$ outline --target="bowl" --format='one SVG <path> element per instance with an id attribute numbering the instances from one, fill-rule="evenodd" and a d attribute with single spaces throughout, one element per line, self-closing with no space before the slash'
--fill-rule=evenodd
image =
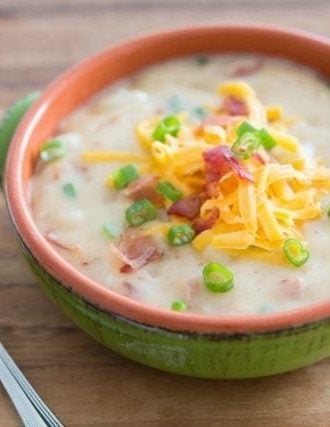
<path id="1" fill-rule="evenodd" d="M 145 305 L 115 293 L 82 275 L 70 265 L 57 253 L 40 233 L 33 221 L 27 202 L 27 183 L 31 175 L 40 144 L 52 134 L 61 120 L 103 88 L 149 65 L 171 58 L 200 53 L 216 53 L 234 51 L 255 52 L 291 59 L 314 68 L 326 76 L 330 77 L 330 41 L 322 37 L 299 31 L 260 25 L 227 24 L 215 26 L 202 26 L 171 30 L 134 39 L 113 47 L 93 56 L 59 76 L 36 100 L 36 95 L 30 95 L 10 108 L 0 128 L 0 175 L 11 220 L 15 228 L 25 258 L 43 290 L 78 326 L 105 346 L 128 358 L 157 369 L 190 376 L 209 378 L 247 378 L 271 375 L 293 370 L 309 365 L 330 356 L 330 299 L 303 308 L 272 314 L 216 316 L 172 312 Z"/>

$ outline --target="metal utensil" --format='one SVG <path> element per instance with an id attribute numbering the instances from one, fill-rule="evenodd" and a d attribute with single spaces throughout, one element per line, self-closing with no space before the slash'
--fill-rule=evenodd
<path id="1" fill-rule="evenodd" d="M 56 417 L 53 413 L 45 404 L 30 384 L 2 344 L 0 342 L 0 379 L 4 387 L 9 395 L 23 422 L 26 427 L 43 427 L 47 426 L 52 427 L 63 427 L 63 425 Z"/>

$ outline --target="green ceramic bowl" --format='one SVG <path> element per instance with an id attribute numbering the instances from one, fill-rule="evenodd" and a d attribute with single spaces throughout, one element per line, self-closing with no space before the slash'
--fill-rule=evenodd
<path id="1" fill-rule="evenodd" d="M 270 27 L 238 25 L 224 25 L 213 27 L 198 27 L 170 31 L 132 40 L 96 55 L 62 75 L 36 100 L 36 95 L 29 96 L 20 101 L 9 110 L 0 128 L 0 178 L 3 184 L 8 209 L 25 257 L 44 291 L 79 327 L 107 347 L 133 360 L 158 369 L 185 375 L 209 378 L 244 378 L 265 376 L 285 372 L 309 365 L 330 356 L 330 300 L 304 308 L 277 314 L 226 316 L 205 316 L 186 313 L 182 314 L 150 307 L 114 293 L 85 277 L 60 257 L 38 231 L 29 212 L 26 195 L 26 185 L 32 172 L 39 145 L 56 130 L 57 124 L 68 114 L 104 87 L 150 64 L 169 58 L 203 52 L 212 53 L 228 51 L 252 51 L 289 58 L 314 67 L 326 76 L 330 77 L 330 43 L 327 39 L 299 32 Z"/>

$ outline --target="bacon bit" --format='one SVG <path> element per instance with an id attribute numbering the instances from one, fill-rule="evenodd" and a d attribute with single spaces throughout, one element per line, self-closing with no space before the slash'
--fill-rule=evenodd
<path id="1" fill-rule="evenodd" d="M 297 278 L 287 278 L 280 281 L 280 289 L 281 295 L 285 297 L 286 298 L 294 299 L 301 298 L 303 295 L 305 287 L 303 281 Z"/>
<path id="2" fill-rule="evenodd" d="M 57 168 L 55 169 L 54 170 L 53 180 L 55 181 L 58 181 L 61 177 L 61 176 L 60 172 L 58 168 Z"/>
<path id="3" fill-rule="evenodd" d="M 199 282 L 196 280 L 190 280 L 185 284 L 184 289 L 184 295 L 185 299 L 188 304 L 192 304 L 196 299 L 199 295 L 201 291 L 201 287 Z"/>
<path id="4" fill-rule="evenodd" d="M 168 210 L 168 214 L 173 215 L 171 214 L 186 218 L 191 220 L 195 218 L 199 213 L 202 202 L 201 198 L 198 196 L 190 196 L 192 197 L 187 197 L 179 200 L 171 205 Z"/>
<path id="5" fill-rule="evenodd" d="M 254 159 L 263 165 L 265 165 L 267 162 L 266 161 L 260 153 L 254 153 L 253 156 Z"/>
<path id="6" fill-rule="evenodd" d="M 52 230 L 50 230 L 45 233 L 45 237 L 49 242 L 58 247 L 65 250 L 73 252 L 76 251 L 80 252 L 81 250 L 80 246 L 76 245 L 71 245 L 67 243 L 61 242 L 57 237 L 54 231 Z"/>
<path id="7" fill-rule="evenodd" d="M 263 66 L 265 61 L 261 58 L 256 58 L 254 62 L 238 64 L 230 73 L 229 76 L 232 77 L 243 77 L 248 76 L 255 73 L 260 70 Z"/>
<path id="8" fill-rule="evenodd" d="M 135 294 L 136 293 L 136 289 L 135 288 L 131 283 L 127 281 L 123 281 L 122 283 L 122 287 L 123 293 L 125 296 L 131 296 Z"/>
<path id="9" fill-rule="evenodd" d="M 110 246 L 112 251 L 124 264 L 120 270 L 123 273 L 128 273 L 139 269 L 150 262 L 160 258 L 162 255 L 159 251 L 154 240 L 151 236 L 142 234 L 139 230 L 129 229 L 123 233 L 117 245 L 111 244 Z"/>
<path id="10" fill-rule="evenodd" d="M 218 197 L 219 193 L 219 186 L 217 181 L 209 181 L 205 183 L 202 189 L 201 196 L 203 200 L 206 200 L 210 198 L 214 198 Z"/>
<path id="11" fill-rule="evenodd" d="M 271 159 L 269 155 L 266 151 L 262 150 L 262 151 L 257 152 L 253 154 L 253 159 L 257 162 L 263 165 L 268 164 Z"/>
<path id="12" fill-rule="evenodd" d="M 130 273 L 134 271 L 134 269 L 131 265 L 127 264 L 123 265 L 120 269 L 120 272 L 123 273 Z"/>
<path id="13" fill-rule="evenodd" d="M 212 182 L 217 181 L 227 173 L 230 171 L 234 171 L 238 176 L 240 178 L 247 181 L 254 182 L 252 175 L 242 166 L 234 156 L 229 147 L 222 145 L 217 146 L 202 153 L 205 162 L 206 170 L 206 177 L 208 181 Z"/>
<path id="14" fill-rule="evenodd" d="M 227 96 L 224 100 L 223 105 L 223 109 L 231 115 L 234 116 L 247 116 L 249 113 L 248 107 L 245 101 L 237 97 L 230 95 L 232 96 Z"/>
<path id="15" fill-rule="evenodd" d="M 74 169 L 80 172 L 81 175 L 83 175 L 87 182 L 90 182 L 92 178 L 90 171 L 90 168 L 86 165 L 81 164 L 79 163 L 74 165 Z"/>
<path id="16" fill-rule="evenodd" d="M 158 107 L 155 112 L 156 115 L 163 115 L 164 113 L 164 108 L 160 107 Z"/>
<path id="17" fill-rule="evenodd" d="M 213 227 L 219 217 L 220 213 L 219 209 L 215 206 L 211 211 L 208 216 L 204 217 L 200 217 L 196 219 L 192 225 L 193 228 L 197 234 L 198 234 L 204 231 Z"/>
<path id="18" fill-rule="evenodd" d="M 129 184 L 125 191 L 125 195 L 132 200 L 136 201 L 144 198 L 148 199 L 152 202 L 157 205 L 163 205 L 163 200 L 160 194 L 156 192 L 156 188 L 158 181 L 157 177 L 153 175 L 147 175 L 139 178 Z"/>

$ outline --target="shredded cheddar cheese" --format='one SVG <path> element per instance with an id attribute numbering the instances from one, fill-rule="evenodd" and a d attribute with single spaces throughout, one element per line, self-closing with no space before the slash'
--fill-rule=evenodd
<path id="1" fill-rule="evenodd" d="M 146 160 L 146 157 L 140 154 L 127 152 L 116 152 L 107 151 L 105 152 L 84 152 L 81 158 L 85 161 L 92 163 L 106 162 L 121 161 L 142 162 Z"/>
<path id="2" fill-rule="evenodd" d="M 229 81 L 222 84 L 218 87 L 218 94 L 223 97 L 226 96 L 231 95 L 235 96 L 239 98 L 244 98 L 248 99 L 255 96 L 255 92 L 254 91 L 249 85 L 244 82 L 240 81 Z"/>
<path id="3" fill-rule="evenodd" d="M 306 162 L 299 140 L 288 132 L 286 119 L 281 106 L 264 106 L 258 99 L 253 89 L 244 82 L 231 81 L 223 84 L 218 88 L 218 94 L 222 97 L 235 97 L 247 105 L 248 115 L 230 115 L 217 106 L 210 107 L 214 120 L 196 123 L 186 111 L 177 115 L 180 122 L 180 130 L 177 136 L 166 135 L 164 142 L 155 140 L 152 135 L 161 117 L 155 116 L 138 123 L 135 134 L 143 154 L 116 152 L 89 152 L 83 154 L 83 160 L 88 162 L 129 161 L 140 163 L 143 170 L 169 182 L 183 193 L 184 197 L 202 193 L 207 183 L 206 167 L 203 153 L 217 146 L 224 146 L 230 149 L 237 138 L 237 129 L 241 123 L 246 122 L 258 129 L 265 129 L 276 143 L 275 148 L 268 150 L 260 145 L 250 158 L 237 160 L 253 179 L 249 181 L 230 171 L 221 176 L 215 184 L 216 188 L 215 193 L 203 199 L 199 214 L 199 218 L 206 218 L 215 207 L 220 214 L 211 228 L 197 234 L 191 244 L 198 252 L 210 247 L 217 250 L 243 250 L 256 248 L 269 252 L 278 252 L 287 238 L 302 238 L 302 227 L 306 221 L 317 219 L 321 214 L 320 203 L 324 195 L 330 191 L 330 170 L 316 162 Z M 153 234 L 158 233 L 165 234 L 172 220 L 150 226 L 149 233 Z"/>
<path id="4" fill-rule="evenodd" d="M 283 110 L 281 106 L 277 105 L 271 105 L 267 107 L 266 106 L 266 110 L 267 118 L 269 122 L 273 122 L 279 120 L 281 120 L 283 117 Z"/>

